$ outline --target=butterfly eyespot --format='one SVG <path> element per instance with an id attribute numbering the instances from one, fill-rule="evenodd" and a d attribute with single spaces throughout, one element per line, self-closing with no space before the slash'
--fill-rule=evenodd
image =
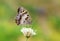
<path id="1" fill-rule="evenodd" d="M 28 14 L 27 16 L 29 16 Z"/>
<path id="2" fill-rule="evenodd" d="M 29 18 L 27 17 L 24 19 L 27 20 Z"/>

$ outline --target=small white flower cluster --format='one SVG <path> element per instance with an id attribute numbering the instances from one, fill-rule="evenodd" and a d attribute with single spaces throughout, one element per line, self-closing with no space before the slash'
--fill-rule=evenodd
<path id="1" fill-rule="evenodd" d="M 36 34 L 33 30 L 32 28 L 27 28 L 25 27 L 21 29 L 21 31 L 24 35 L 25 36 L 28 38 L 31 36 L 36 35 Z"/>

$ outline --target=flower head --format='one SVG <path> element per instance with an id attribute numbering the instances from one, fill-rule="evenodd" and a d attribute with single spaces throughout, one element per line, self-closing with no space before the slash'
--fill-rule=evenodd
<path id="1" fill-rule="evenodd" d="M 31 36 L 36 35 L 36 34 L 32 28 L 25 28 L 25 27 L 21 29 L 21 31 L 24 35 L 25 36 L 28 38 Z"/>

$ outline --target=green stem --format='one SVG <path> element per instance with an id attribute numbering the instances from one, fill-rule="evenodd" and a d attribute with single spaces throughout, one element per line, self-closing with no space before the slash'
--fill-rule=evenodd
<path id="1" fill-rule="evenodd" d="M 28 38 L 26 38 L 26 41 L 28 41 Z"/>

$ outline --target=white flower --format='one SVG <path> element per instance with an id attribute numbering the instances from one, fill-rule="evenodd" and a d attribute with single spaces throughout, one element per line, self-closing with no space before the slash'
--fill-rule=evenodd
<path id="1" fill-rule="evenodd" d="M 36 35 L 36 34 L 33 30 L 32 28 L 25 28 L 25 27 L 21 29 L 21 31 L 24 35 L 25 36 L 28 38 L 31 36 Z"/>

